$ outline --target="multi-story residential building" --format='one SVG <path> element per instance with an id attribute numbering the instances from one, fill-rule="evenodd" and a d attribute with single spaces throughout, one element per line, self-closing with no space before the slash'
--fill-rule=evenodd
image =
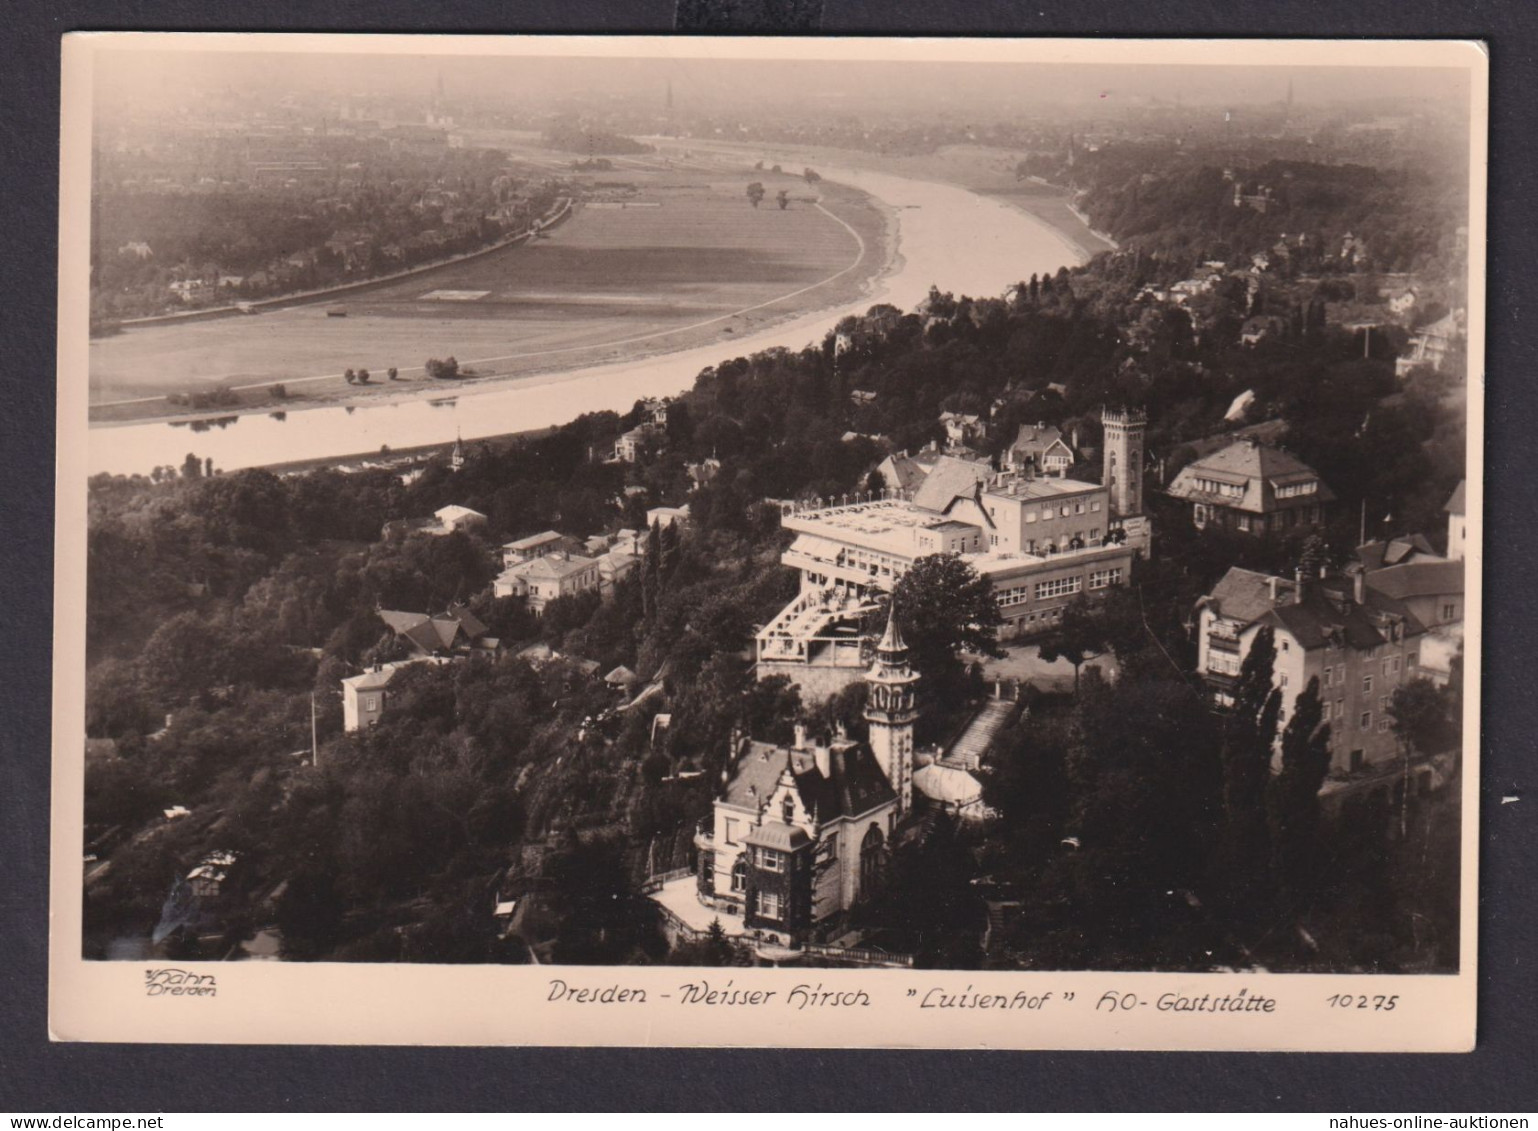
<path id="1" fill-rule="evenodd" d="M 698 833 L 697 895 L 705 906 L 742 919 L 742 929 L 727 928 L 731 934 L 748 933 L 764 941 L 787 945 L 824 937 L 843 922 L 847 910 L 878 888 L 893 836 L 912 811 L 916 674 L 891 615 L 865 678 L 871 687 L 866 713 L 870 739 L 862 745 L 841 734 L 827 742 L 810 740 L 804 726 L 798 726 L 794 743 L 788 747 L 734 736 L 724 789 L 715 801 L 710 829 Z"/>
<path id="2" fill-rule="evenodd" d="M 496 597 L 522 597 L 535 615 L 542 615 L 545 608 L 554 600 L 601 589 L 602 573 L 599 560 L 564 551 L 556 551 L 515 565 L 505 570 L 493 582 L 493 592 Z"/>
<path id="3" fill-rule="evenodd" d="M 782 526 L 798 535 L 781 560 L 801 572 L 800 595 L 756 635 L 760 677 L 784 673 L 811 695 L 830 694 L 857 678 L 863 661 L 858 624 L 918 559 L 935 554 L 957 554 L 991 582 L 1004 620 L 1001 639 L 1025 638 L 1052 625 L 1073 597 L 1129 582 L 1133 557 L 1151 550 L 1151 526 L 1142 512 L 1142 439 L 1145 423 L 1141 414 L 1106 413 L 1104 484 L 1061 478 L 1041 478 L 1025 471 L 995 473 L 984 464 L 946 458 L 936 463 L 915 490 L 831 506 L 790 507 L 782 516 Z"/>
<path id="4" fill-rule="evenodd" d="M 1197 606 L 1198 670 L 1220 705 L 1229 705 L 1244 660 L 1262 627 L 1273 630 L 1276 652 L 1272 683 L 1282 694 L 1281 728 L 1290 719 L 1298 695 L 1316 678 L 1331 732 L 1331 773 L 1339 778 L 1379 768 L 1402 757 L 1389 709 L 1395 689 L 1423 674 L 1420 653 L 1428 630 L 1405 604 L 1371 587 L 1364 570 L 1350 577 L 1310 578 L 1300 573 L 1289 579 L 1233 567 Z"/>
<path id="5" fill-rule="evenodd" d="M 1256 535 L 1279 533 L 1320 524 L 1336 496 L 1313 469 L 1281 450 L 1247 437 L 1189 464 L 1179 472 L 1167 490 L 1170 496 L 1191 502 L 1193 523 L 1200 529 L 1210 525 Z"/>

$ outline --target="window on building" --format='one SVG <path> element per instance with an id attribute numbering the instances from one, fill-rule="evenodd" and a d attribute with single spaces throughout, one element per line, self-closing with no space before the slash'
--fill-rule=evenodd
<path id="1" fill-rule="evenodd" d="M 1382 663 L 1382 675 L 1386 680 L 1391 674 L 1393 661 L 1393 657 L 1386 657 Z"/>
<path id="2" fill-rule="evenodd" d="M 735 893 L 745 892 L 746 884 L 747 863 L 744 857 L 739 856 L 732 868 L 730 882 L 730 890 Z"/>
<path id="3" fill-rule="evenodd" d="M 1350 752 L 1348 759 L 1348 770 L 1353 773 L 1359 772 L 1363 768 L 1364 758 L 1364 751 L 1361 749 L 1355 749 Z"/>
<path id="4" fill-rule="evenodd" d="M 1090 509 L 1092 513 L 1098 513 L 1101 509 L 1101 503 L 1097 500 L 1093 500 L 1090 504 Z"/>
<path id="5" fill-rule="evenodd" d="M 822 841 L 827 858 L 831 860 L 837 859 L 838 853 L 838 834 L 835 832 L 829 832 L 824 836 Z"/>
<path id="6" fill-rule="evenodd" d="M 1209 651 L 1208 660 L 1208 670 L 1215 673 L 1226 675 L 1235 676 L 1239 674 L 1241 669 L 1241 660 L 1237 654 L 1216 649 Z"/>
<path id="7" fill-rule="evenodd" d="M 370 695 L 365 697 L 364 702 L 364 710 L 372 712 L 379 710 L 379 697 L 375 695 Z"/>
<path id="8" fill-rule="evenodd" d="M 1323 685 L 1327 687 L 1332 685 L 1333 675 L 1333 668 L 1327 665 L 1323 671 Z"/>
<path id="9" fill-rule="evenodd" d="M 885 853 L 885 840 L 879 825 L 872 824 L 862 840 L 860 852 L 859 886 L 858 893 L 861 898 L 866 898 L 874 892 L 879 884 L 884 865 Z"/>
<path id="10" fill-rule="evenodd" d="M 1380 717 L 1377 728 L 1379 733 L 1386 733 L 1390 730 L 1391 720 L 1386 717 Z"/>
<path id="11" fill-rule="evenodd" d="M 1092 571 L 1089 578 L 1089 588 L 1093 590 L 1121 584 L 1122 572 L 1120 566 L 1101 570 Z"/>
<path id="12" fill-rule="evenodd" d="M 1033 509 L 1031 510 L 1027 510 L 1024 515 L 1024 521 L 1028 524 L 1034 524 L 1037 520 L 1037 512 Z"/>
<path id="13" fill-rule="evenodd" d="M 1247 533 L 1251 531 L 1252 525 L 1250 516 L 1243 514 L 1237 515 L 1236 524 L 1239 531 Z"/>
<path id="14" fill-rule="evenodd" d="M 1345 704 L 1345 699 L 1339 699 L 1335 702 L 1334 709 L 1334 717 L 1341 720 L 1344 716 Z"/>
<path id="15" fill-rule="evenodd" d="M 785 872 L 785 854 L 775 849 L 760 848 L 758 863 L 763 870 L 773 872 Z"/>
<path id="16" fill-rule="evenodd" d="M 1359 729 L 1365 731 L 1370 730 L 1372 722 L 1372 711 L 1365 711 L 1361 713 L 1359 721 Z"/>
<path id="17" fill-rule="evenodd" d="M 1084 513 L 1084 506 L 1082 502 L 1074 504 L 1074 514 L 1080 514 Z"/>
<path id="18" fill-rule="evenodd" d="M 1288 687 L 1289 683 L 1289 678 L 1288 673 L 1280 673 L 1279 681 L 1279 685 L 1282 689 Z"/>
<path id="19" fill-rule="evenodd" d="M 1442 606 L 1442 611 L 1441 615 L 1443 620 L 1450 620 L 1455 618 L 1456 614 L 1456 605 L 1451 603 L 1444 603 Z"/>
<path id="20" fill-rule="evenodd" d="M 1079 576 L 1073 576 L 1053 579 L 1035 584 L 1035 598 L 1039 600 L 1064 595 L 1077 593 L 1081 590 L 1083 578 Z"/>
<path id="21" fill-rule="evenodd" d="M 1285 653 L 1290 651 L 1290 641 L 1286 639 L 1280 640 L 1281 651 Z"/>
<path id="22" fill-rule="evenodd" d="M 1275 493 L 1277 498 L 1289 498 L 1315 494 L 1317 490 L 1317 481 L 1307 481 L 1305 482 L 1276 486 Z"/>
<path id="23" fill-rule="evenodd" d="M 759 892 L 757 911 L 759 917 L 780 921 L 782 917 L 782 900 L 778 893 L 770 891 Z"/>
<path id="24" fill-rule="evenodd" d="M 1370 694 L 1373 689 L 1373 676 L 1369 675 L 1364 675 L 1362 682 L 1362 694 Z"/>
<path id="25" fill-rule="evenodd" d="M 793 823 L 795 814 L 795 806 L 793 797 L 787 793 L 782 802 L 782 820 L 785 824 L 789 824 Z"/>
<path id="26" fill-rule="evenodd" d="M 738 842 L 735 839 L 735 830 L 736 820 L 729 818 L 724 818 L 724 842 L 729 845 L 734 845 Z"/>

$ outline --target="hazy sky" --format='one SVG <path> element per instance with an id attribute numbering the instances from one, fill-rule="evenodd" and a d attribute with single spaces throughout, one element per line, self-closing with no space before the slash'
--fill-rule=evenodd
<path id="1" fill-rule="evenodd" d="M 136 52 L 108 51 L 98 55 L 97 94 L 103 106 L 185 101 L 199 89 L 247 92 L 430 94 L 441 73 L 447 97 L 501 97 L 539 102 L 584 94 L 617 95 L 659 100 L 670 81 L 680 113 L 707 113 L 727 106 L 829 102 L 854 108 L 875 103 L 889 109 L 961 111 L 1013 107 L 1026 103 L 1092 106 L 1103 112 L 1153 99 L 1214 106 L 1281 101 L 1291 79 L 1296 104 L 1404 97 L 1462 106 L 1467 98 L 1468 72 L 1452 69 L 1393 69 L 1389 68 L 1039 64 L 986 64 L 677 59 L 606 59 L 463 56 L 441 57 L 264 53 Z"/>

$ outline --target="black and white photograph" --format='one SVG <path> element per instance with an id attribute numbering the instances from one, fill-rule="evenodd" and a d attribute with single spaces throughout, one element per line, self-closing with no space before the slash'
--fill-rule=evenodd
<path id="1" fill-rule="evenodd" d="M 667 1043 L 834 1043 L 1439 1049 L 1472 1042 L 1482 477 L 1485 56 L 1475 43 L 701 40 L 88 34 L 66 41 L 59 399 L 59 570 L 55 721 L 54 976 L 115 985 L 157 1035 L 327 979 L 443 977 L 496 989 L 501 1030 L 468 1025 L 462 1039 L 542 1044 L 546 1016 L 565 1044 L 621 1040 L 644 1011 Z M 100 1040 L 77 1001 L 59 1036 Z M 348 1007 L 296 999 L 316 1019 Z"/>

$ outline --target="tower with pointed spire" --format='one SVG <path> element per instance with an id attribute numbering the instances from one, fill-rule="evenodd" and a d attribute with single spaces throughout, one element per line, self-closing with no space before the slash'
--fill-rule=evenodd
<path id="1" fill-rule="evenodd" d="M 875 660 L 866 676 L 869 692 L 864 717 L 869 726 L 869 746 L 897 797 L 897 814 L 899 821 L 911 810 L 914 743 L 914 725 L 917 718 L 916 686 L 921 676 L 910 667 L 908 650 L 896 621 L 894 601 L 889 607 L 886 629 L 877 646 Z"/>
<path id="2" fill-rule="evenodd" d="M 462 443 L 462 436 L 456 432 L 456 442 L 451 452 L 449 464 L 452 471 L 458 472 L 464 467 L 466 460 Z"/>

